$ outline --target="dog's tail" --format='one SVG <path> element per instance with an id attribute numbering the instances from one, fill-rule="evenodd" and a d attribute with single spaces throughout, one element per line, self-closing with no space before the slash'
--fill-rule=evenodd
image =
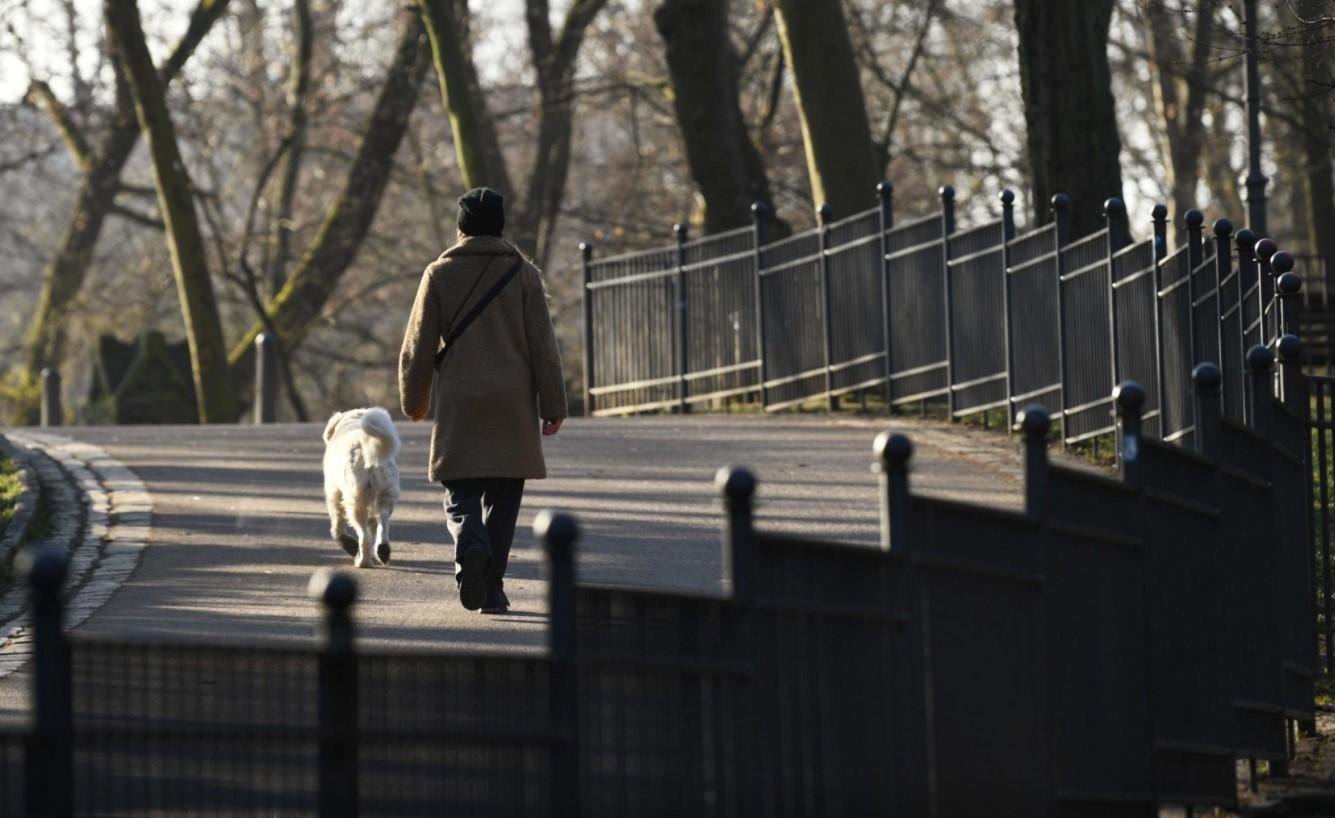
<path id="1" fill-rule="evenodd" d="M 383 408 L 373 408 L 361 418 L 361 426 L 367 442 L 362 446 L 364 461 L 368 467 L 377 468 L 393 460 L 399 451 L 400 441 L 394 425 L 388 413 Z"/>

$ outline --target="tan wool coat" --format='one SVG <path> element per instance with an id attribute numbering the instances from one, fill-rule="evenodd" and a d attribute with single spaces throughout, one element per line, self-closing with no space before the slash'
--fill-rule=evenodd
<path id="1" fill-rule="evenodd" d="M 435 385 L 436 412 L 431 443 L 429 477 L 434 481 L 489 477 L 544 478 L 546 474 L 540 439 L 540 419 L 564 419 L 568 414 L 560 357 L 541 274 L 525 259 L 520 271 L 466 330 L 443 360 Z M 455 320 L 461 320 L 522 256 L 514 246 L 500 237 L 465 237 L 425 269 L 406 329 L 399 364 L 399 385 L 403 412 L 410 417 L 425 415 L 430 405 L 435 356 Z"/>

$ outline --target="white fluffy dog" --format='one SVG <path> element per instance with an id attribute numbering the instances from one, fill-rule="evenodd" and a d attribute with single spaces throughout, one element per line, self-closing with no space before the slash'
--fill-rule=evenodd
<path id="1" fill-rule="evenodd" d="M 400 447 L 398 434 L 388 413 L 379 407 L 335 413 L 329 420 L 323 434 L 326 449 L 323 461 L 324 485 L 332 536 L 354 560 L 356 568 L 365 568 L 373 559 L 376 564 L 386 565 L 390 558 L 388 523 L 399 495 L 399 470 L 395 459 Z M 346 533 L 349 525 L 355 533 L 355 538 Z"/>

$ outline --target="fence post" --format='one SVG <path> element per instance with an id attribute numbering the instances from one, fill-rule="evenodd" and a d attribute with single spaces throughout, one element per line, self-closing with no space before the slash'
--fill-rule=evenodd
<path id="1" fill-rule="evenodd" d="M 355 818 L 359 813 L 358 765 L 358 694 L 357 661 L 353 643 L 354 631 L 350 610 L 357 597 L 357 584 L 350 576 L 326 568 L 313 574 L 308 587 L 310 597 L 324 606 L 325 614 L 320 626 L 320 649 L 318 661 L 318 719 L 319 729 L 318 814 L 323 818 Z"/>
<path id="2" fill-rule="evenodd" d="M 1156 203 L 1152 210 L 1153 239 L 1152 243 L 1153 315 L 1155 370 L 1158 417 L 1158 438 L 1166 437 L 1166 411 L 1165 378 L 1163 356 L 1163 340 L 1161 300 L 1159 294 L 1163 288 L 1161 264 L 1167 256 L 1167 207 L 1161 203 Z"/>
<path id="3" fill-rule="evenodd" d="M 1222 330 L 1223 320 L 1223 280 L 1231 273 L 1232 242 L 1233 226 L 1228 218 L 1220 218 L 1213 222 L 1212 229 L 1215 236 L 1216 247 L 1215 266 L 1216 276 L 1215 280 L 1216 306 L 1214 321 L 1214 327 L 1220 366 L 1226 361 Z M 1229 377 L 1221 367 L 1221 377 Z M 1225 399 L 1221 388 L 1221 403 Z M 1239 373 L 1234 372 L 1232 377 L 1240 377 Z"/>
<path id="4" fill-rule="evenodd" d="M 1280 319 L 1281 334 L 1287 334 L 1301 337 L 1300 324 L 1302 280 L 1300 276 L 1293 272 L 1294 258 L 1288 253 L 1280 250 L 1272 258 L 1272 267 L 1278 277 L 1276 283 L 1280 305 L 1281 321 Z"/>
<path id="5" fill-rule="evenodd" d="M 1204 248 L 1202 232 L 1204 216 L 1200 210 L 1189 209 L 1184 216 L 1187 232 L 1188 262 L 1187 279 L 1188 300 L 1187 319 L 1189 365 L 1195 367 L 1198 355 L 1195 332 L 1196 270 L 1204 261 Z"/>
<path id="6" fill-rule="evenodd" d="M 837 400 L 833 395 L 832 356 L 833 320 L 831 291 L 829 281 L 828 256 L 828 227 L 833 218 L 833 210 L 831 204 L 825 203 L 817 209 L 818 223 L 818 241 L 819 253 L 818 264 L 819 284 L 822 302 L 823 331 L 822 342 L 824 377 L 824 387 L 827 409 L 834 412 L 837 408 Z"/>
<path id="7" fill-rule="evenodd" d="M 253 423 L 258 424 L 272 423 L 276 420 L 277 364 L 277 353 L 274 340 L 261 331 L 255 338 L 255 355 L 254 402 Z"/>
<path id="8" fill-rule="evenodd" d="M 873 450 L 876 457 L 874 468 L 879 476 L 881 504 L 881 545 L 883 550 L 909 553 L 911 545 L 908 538 L 907 514 L 910 494 L 909 489 L 908 465 L 913 449 L 910 439 L 901 433 L 880 432 L 874 442 Z"/>
<path id="9" fill-rule="evenodd" d="M 757 552 L 753 518 L 753 501 L 757 481 L 749 470 L 739 467 L 723 467 L 716 473 L 715 484 L 722 496 L 727 521 L 723 536 L 724 576 L 731 579 L 732 604 L 731 609 L 736 623 L 738 644 L 748 671 L 743 681 L 743 692 L 731 713 L 733 734 L 736 743 L 738 759 L 755 761 L 759 756 L 758 737 L 759 714 L 750 689 L 757 681 L 755 677 L 755 660 L 756 624 L 753 611 Z M 759 803 L 760 780 L 757 765 L 744 761 L 738 765 L 740 803 Z"/>
<path id="10" fill-rule="evenodd" d="M 1237 253 L 1238 268 L 1235 279 L 1237 296 L 1236 300 L 1237 308 L 1235 313 L 1239 342 L 1239 354 L 1245 370 L 1249 346 L 1247 338 L 1244 304 L 1246 291 L 1257 279 L 1257 265 L 1254 249 L 1257 239 L 1256 232 L 1245 227 L 1238 230 L 1234 236 Z M 1247 407 L 1249 403 L 1246 386 L 1244 384 L 1242 418 L 1247 421 Z"/>
<path id="11" fill-rule="evenodd" d="M 950 269 L 950 236 L 955 232 L 955 189 L 948 184 L 939 188 L 942 207 L 942 270 L 944 286 L 944 310 L 945 332 L 946 370 L 948 421 L 953 422 L 955 418 L 956 401 L 954 387 L 953 299 L 953 292 Z"/>
<path id="12" fill-rule="evenodd" d="M 1308 392 L 1301 364 L 1302 343 L 1297 336 L 1290 334 L 1282 335 L 1276 345 L 1281 367 L 1281 387 L 1283 403 L 1306 423 L 1308 419 Z"/>
<path id="13" fill-rule="evenodd" d="M 533 532 L 548 552 L 551 571 L 548 594 L 550 622 L 549 638 L 551 676 L 550 707 L 552 725 L 557 735 L 552 748 L 552 816 L 578 816 L 580 812 L 580 776 L 579 771 L 577 625 L 574 549 L 579 532 L 575 518 L 565 513 L 544 510 L 534 519 Z"/>
<path id="14" fill-rule="evenodd" d="M 1120 375 L 1120 357 L 1116 316 L 1116 291 L 1113 286 L 1115 280 L 1114 263 L 1115 254 L 1125 245 L 1127 239 L 1126 208 L 1121 199 L 1115 196 L 1105 200 L 1103 209 L 1107 229 L 1106 244 L 1106 258 L 1108 282 L 1108 311 L 1107 315 L 1110 334 L 1111 367 L 1113 384 L 1119 383 Z"/>
<path id="15" fill-rule="evenodd" d="M 1145 391 L 1136 381 L 1124 380 L 1114 388 L 1112 395 L 1120 420 L 1120 430 L 1121 446 L 1118 453 L 1118 463 L 1122 473 L 1123 481 L 1139 486 L 1141 478 L 1140 464 L 1141 460 L 1143 410 L 1145 399 Z"/>
<path id="16" fill-rule="evenodd" d="M 1278 305 L 1275 301 L 1276 290 L 1272 259 L 1279 247 L 1272 238 L 1261 238 L 1255 245 L 1258 273 L 1258 290 L 1257 294 L 1260 335 L 1260 342 L 1271 346 L 1284 332 L 1280 329 Z M 1270 307 L 1270 317 L 1266 316 Z"/>
<path id="17" fill-rule="evenodd" d="M 1273 377 L 1274 353 L 1263 344 L 1256 344 L 1249 349 L 1246 356 L 1248 395 L 1247 420 L 1249 427 L 1264 435 L 1269 435 L 1270 403 L 1274 396 Z"/>
<path id="18" fill-rule="evenodd" d="M 1196 420 L 1195 425 L 1196 449 L 1201 455 L 1212 458 L 1219 458 L 1220 431 L 1222 408 L 1221 403 L 1222 377 L 1218 366 L 1212 362 L 1207 361 L 1197 364 L 1192 371 Z"/>
<path id="19" fill-rule="evenodd" d="M 595 385 L 593 337 L 592 294 L 590 288 L 592 281 L 592 272 L 591 265 L 593 253 L 593 245 L 588 242 L 580 242 L 579 249 L 581 254 L 583 286 L 581 294 L 584 347 L 583 353 L 584 385 L 584 417 L 592 417 L 595 410 L 594 402 L 595 398 L 591 391 Z"/>
<path id="20" fill-rule="evenodd" d="M 1055 226 L 1055 267 L 1057 278 L 1057 341 L 1059 380 L 1059 412 L 1058 416 L 1061 426 L 1061 446 L 1065 450 L 1067 436 L 1066 423 L 1067 405 L 1065 360 L 1066 361 L 1064 288 L 1062 278 L 1065 272 L 1062 254 L 1070 239 L 1070 199 L 1065 193 L 1057 193 L 1052 197 L 1051 204 Z"/>
<path id="21" fill-rule="evenodd" d="M 755 287 L 756 335 L 757 357 L 759 361 L 759 388 L 762 411 L 768 404 L 768 390 L 766 384 L 768 377 L 768 369 L 766 359 L 766 328 L 763 289 L 764 284 L 762 247 L 764 242 L 764 224 L 769 212 L 768 207 L 763 201 L 755 201 L 751 207 L 751 211 L 754 235 L 754 246 L 753 261 L 755 269 Z"/>
<path id="22" fill-rule="evenodd" d="M 27 815 L 43 818 L 62 818 L 73 815 L 72 704 L 70 649 L 62 628 L 63 608 L 61 593 L 68 570 L 68 557 L 57 549 L 46 548 L 34 553 L 25 551 L 20 554 L 20 571 L 26 573 L 30 591 L 33 640 L 33 670 L 31 678 L 31 700 L 34 708 L 31 732 L 28 738 L 25 761 L 25 795 Z"/>
<path id="23" fill-rule="evenodd" d="M 685 271 L 685 244 L 689 235 L 687 225 L 678 223 L 672 226 L 676 241 L 677 330 L 677 357 L 679 384 L 679 412 L 683 414 L 690 412 L 688 400 L 689 388 L 686 376 L 688 371 L 689 337 L 688 292 Z"/>
<path id="24" fill-rule="evenodd" d="M 1032 517 L 1040 516 L 1045 510 L 1048 476 L 1048 460 L 1047 449 L 1048 437 L 1051 427 L 1051 418 L 1045 407 L 1038 404 L 1031 404 L 1018 413 L 1016 420 L 1024 435 L 1025 457 L 1025 513 Z"/>
<path id="25" fill-rule="evenodd" d="M 892 358 L 891 319 L 892 315 L 890 294 L 891 290 L 887 234 L 893 225 L 893 185 L 888 181 L 881 181 L 876 187 L 879 203 L 879 244 L 882 290 L 882 320 L 884 359 L 884 375 L 885 379 L 884 396 L 887 414 L 891 411 L 893 404 L 893 363 Z"/>
<path id="26" fill-rule="evenodd" d="M 46 367 L 41 372 L 40 426 L 45 427 L 57 427 L 63 425 L 63 413 L 61 401 L 61 377 L 58 370 L 53 367 Z"/>
<path id="27" fill-rule="evenodd" d="M 1013 337 L 1011 324 L 1012 292 L 1010 270 L 1010 250 L 1009 246 L 1015 235 L 1014 208 L 1014 193 L 1006 188 L 1000 195 L 1002 207 L 1002 256 L 1001 273 L 1003 280 L 1003 332 L 1005 352 L 1006 377 L 1005 381 L 1006 399 L 1006 414 L 1008 418 L 1013 408 L 1014 389 L 1013 384 L 1014 362 Z M 1008 436 L 1013 430 L 1013 424 L 1007 423 Z"/>

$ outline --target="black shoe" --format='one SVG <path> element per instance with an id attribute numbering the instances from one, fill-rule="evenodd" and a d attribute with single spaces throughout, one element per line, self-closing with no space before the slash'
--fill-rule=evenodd
<path id="1" fill-rule="evenodd" d="M 383 542 L 375 547 L 375 555 L 380 564 L 386 565 L 390 562 L 391 554 L 391 545 L 387 542 Z"/>
<path id="2" fill-rule="evenodd" d="M 460 560 L 460 567 L 456 576 L 461 604 L 466 610 L 477 610 L 482 607 L 486 600 L 486 588 L 484 584 L 484 575 L 490 560 L 489 556 L 483 548 L 475 547 L 464 554 Z"/>
<path id="3" fill-rule="evenodd" d="M 351 557 L 355 558 L 359 552 L 359 543 L 357 538 L 345 533 L 338 538 L 338 542 L 346 553 Z"/>
<path id="4" fill-rule="evenodd" d="M 480 609 L 480 613 L 485 614 L 502 614 L 507 613 L 510 606 L 509 600 L 502 589 L 492 589 L 487 592 L 485 601 Z"/>

